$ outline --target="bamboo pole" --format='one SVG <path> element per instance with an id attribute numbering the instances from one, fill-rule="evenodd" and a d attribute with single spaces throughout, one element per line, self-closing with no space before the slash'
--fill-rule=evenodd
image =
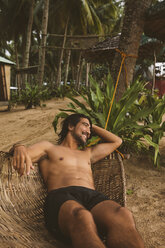
<path id="1" fill-rule="evenodd" d="M 48 48 L 53 49 L 59 49 L 62 50 L 60 49 L 69 50 L 87 50 L 87 48 L 81 48 L 69 47 L 65 47 L 51 46 L 42 46 L 42 48 L 46 48 L 44 49 Z"/>
<path id="2" fill-rule="evenodd" d="M 152 95 L 154 95 L 155 83 L 155 72 L 156 58 L 156 54 L 154 49 L 154 61 L 153 74 L 153 78 L 152 91 Z"/>
<path id="3" fill-rule="evenodd" d="M 48 22 L 48 15 L 49 11 L 48 13 L 49 7 L 49 0 L 44 0 L 44 4 L 42 20 L 42 35 L 41 44 L 42 44 L 40 48 L 39 55 L 39 60 L 38 77 L 38 83 L 40 86 L 41 88 L 43 81 L 44 74 L 45 58 L 45 48 L 44 48 L 46 44 L 46 39 L 47 35 L 46 37 Z"/>
<path id="4" fill-rule="evenodd" d="M 86 77 L 85 84 L 86 82 L 86 86 L 89 90 L 89 75 L 90 67 L 90 63 L 87 62 L 86 65 Z"/>
<path id="5" fill-rule="evenodd" d="M 67 37 L 68 25 L 69 21 L 69 17 L 68 15 L 67 19 L 64 33 L 62 46 L 60 55 L 58 69 L 57 73 L 56 86 L 58 87 L 60 85 L 61 79 L 61 65 L 63 57 L 65 46 Z"/>
<path id="6" fill-rule="evenodd" d="M 64 85 L 68 84 L 67 83 L 68 76 L 69 70 L 69 66 L 71 54 L 71 50 L 68 50 L 66 62 L 66 67 L 65 72 Z"/>
<path id="7" fill-rule="evenodd" d="M 70 38 L 73 39 L 71 38 L 79 39 L 80 37 L 80 39 L 84 38 L 82 39 L 94 38 L 105 37 L 109 37 L 112 35 L 108 34 L 110 35 L 66 35 L 66 38 Z M 48 32 L 47 36 L 51 36 L 64 38 L 63 37 L 65 36 L 62 34 L 49 34 Z"/>

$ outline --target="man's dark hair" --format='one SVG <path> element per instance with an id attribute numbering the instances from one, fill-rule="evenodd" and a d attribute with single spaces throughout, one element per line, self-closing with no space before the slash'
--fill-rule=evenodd
<path id="1" fill-rule="evenodd" d="M 70 125 L 75 127 L 80 120 L 81 118 L 85 118 L 89 120 L 90 126 L 90 128 L 92 128 L 92 124 L 91 119 L 87 116 L 83 114 L 75 113 L 77 114 L 72 114 L 65 118 L 63 122 L 62 123 L 62 127 L 61 132 L 57 135 L 59 136 L 58 140 L 58 144 L 61 144 L 65 138 L 68 132 L 68 126 Z"/>

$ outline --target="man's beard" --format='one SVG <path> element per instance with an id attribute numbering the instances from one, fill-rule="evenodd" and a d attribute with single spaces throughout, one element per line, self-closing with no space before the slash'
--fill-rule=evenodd
<path id="1" fill-rule="evenodd" d="M 73 132 L 73 136 L 76 141 L 79 147 L 80 146 L 85 147 L 85 146 L 87 142 L 87 139 L 85 142 L 82 138 L 81 140 L 81 137 L 74 133 Z"/>

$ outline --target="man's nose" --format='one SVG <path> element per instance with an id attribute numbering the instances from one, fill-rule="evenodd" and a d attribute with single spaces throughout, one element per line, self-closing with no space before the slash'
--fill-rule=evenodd
<path id="1" fill-rule="evenodd" d="M 90 127 L 89 128 L 88 126 L 87 131 L 88 136 L 90 136 L 91 132 Z"/>

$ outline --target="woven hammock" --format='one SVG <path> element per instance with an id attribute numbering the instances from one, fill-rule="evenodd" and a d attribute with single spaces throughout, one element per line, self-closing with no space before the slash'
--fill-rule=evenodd
<path id="1" fill-rule="evenodd" d="M 38 166 L 36 164 L 34 171 L 31 172 L 30 176 L 19 177 L 17 173 L 12 169 L 11 162 L 11 157 L 9 153 L 0 151 L 0 247 L 7 248 L 67 248 L 71 246 L 67 246 L 56 240 L 49 234 L 44 225 L 43 208 L 44 200 L 47 192 L 39 172 Z M 94 180 L 96 189 L 123 206 L 125 206 L 125 183 L 124 170 L 122 160 L 118 153 L 114 159 L 107 158 L 100 161 L 93 165 L 92 166 Z"/>

